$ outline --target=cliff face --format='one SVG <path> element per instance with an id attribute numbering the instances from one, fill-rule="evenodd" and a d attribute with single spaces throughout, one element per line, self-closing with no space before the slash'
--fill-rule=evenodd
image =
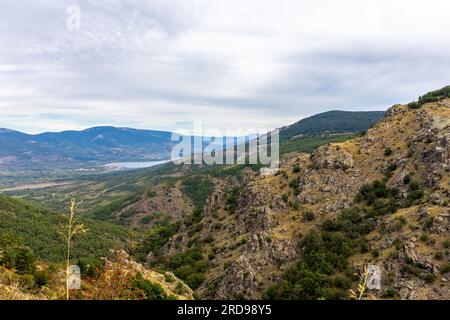
<path id="1" fill-rule="evenodd" d="M 353 265 L 377 264 L 381 266 L 385 277 L 383 284 L 397 290 L 399 297 L 405 299 L 449 299 L 448 279 L 449 265 L 448 245 L 450 230 L 449 210 L 450 190 L 449 168 L 450 114 L 450 99 L 435 103 L 427 104 L 416 110 L 400 105 L 392 107 L 388 112 L 387 117 L 361 137 L 341 144 L 326 146 L 317 150 L 311 157 L 300 157 L 289 164 L 300 163 L 299 184 L 301 191 L 297 198 L 300 202 L 323 218 L 335 215 L 339 210 L 351 206 L 356 195 L 363 185 L 379 180 L 385 180 L 387 187 L 397 191 L 400 208 L 393 214 L 379 220 L 376 228 L 368 237 L 370 246 L 380 252 L 379 256 L 373 257 L 368 254 L 355 254 L 352 258 Z M 412 265 L 414 269 L 414 277 L 404 271 Z M 428 278 L 421 276 L 428 271 Z"/>
<path id="2" fill-rule="evenodd" d="M 408 193 L 403 183 L 403 179 L 406 175 L 417 174 L 418 178 L 435 197 L 442 198 L 448 195 L 448 185 L 445 179 L 448 175 L 449 161 L 448 157 L 449 147 L 449 99 L 435 104 L 427 105 L 418 110 L 409 110 L 407 106 L 395 106 L 388 111 L 388 116 L 370 130 L 362 137 L 338 144 L 321 147 L 309 158 L 304 156 L 290 162 L 299 163 L 301 168 L 300 185 L 302 191 L 298 198 L 301 202 L 309 204 L 316 210 L 325 214 L 347 207 L 353 202 L 353 198 L 363 184 L 369 183 L 377 179 L 382 179 L 386 171 L 392 169 L 392 175 L 387 185 L 401 188 L 402 197 L 407 197 Z"/>

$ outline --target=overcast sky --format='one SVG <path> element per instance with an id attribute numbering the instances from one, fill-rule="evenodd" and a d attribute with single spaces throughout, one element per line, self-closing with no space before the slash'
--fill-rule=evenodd
<path id="1" fill-rule="evenodd" d="M 176 129 L 179 123 L 201 120 L 208 128 L 277 127 L 295 122 L 304 117 L 328 110 L 384 110 L 396 103 L 410 102 L 422 93 L 450 84 L 450 1 L 381 0 L 373 1 L 349 0 L 310 1 L 292 0 L 132 0 L 125 1 L 73 0 L 10 0 L 0 2 L 0 126 L 32 133 L 85 128 L 98 125 L 109 125 L 156 129 Z M 66 13 L 69 5 L 78 5 L 82 16 L 79 30 L 73 29 L 73 15 Z"/>

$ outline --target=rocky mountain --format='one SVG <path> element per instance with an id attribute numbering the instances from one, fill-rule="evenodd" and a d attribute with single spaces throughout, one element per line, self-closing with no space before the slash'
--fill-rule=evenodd
<path id="1" fill-rule="evenodd" d="M 381 121 L 356 138 L 322 146 L 311 154 L 289 153 L 283 160 L 278 175 L 263 176 L 251 168 L 203 169 L 179 171 L 168 180 L 152 185 L 147 192 L 136 201 L 110 214 L 114 219 L 137 226 L 148 234 L 138 249 L 137 257 L 149 266 L 168 269 L 182 279 L 203 299 L 255 299 L 264 297 L 275 299 L 349 299 L 349 290 L 356 287 L 358 278 L 353 275 L 368 265 L 374 265 L 382 269 L 381 289 L 369 292 L 375 297 L 389 299 L 450 299 L 449 281 L 450 273 L 450 210 L 450 99 L 443 97 L 431 103 L 392 106 Z"/>

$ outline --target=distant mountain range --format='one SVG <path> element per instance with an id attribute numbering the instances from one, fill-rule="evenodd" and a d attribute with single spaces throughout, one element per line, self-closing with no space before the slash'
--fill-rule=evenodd
<path id="1" fill-rule="evenodd" d="M 71 166 L 91 162 L 104 163 L 122 161 L 147 161 L 169 159 L 174 142 L 171 142 L 171 132 L 150 130 L 141 130 L 129 128 L 105 127 L 90 128 L 82 131 L 66 131 L 55 133 L 45 133 L 33 135 L 7 129 L 0 129 L 0 166 L 17 168 L 37 165 L 42 166 Z M 342 133 L 364 131 L 377 122 L 384 116 L 385 112 L 356 112 L 332 111 L 313 116 L 281 129 L 280 133 L 281 141 L 301 135 L 318 135 L 326 133 Z"/>
<path id="2" fill-rule="evenodd" d="M 93 161 L 103 162 L 114 161 L 136 161 L 168 159 L 172 145 L 171 138 L 171 132 L 148 130 L 140 130 L 128 128 L 104 127 L 95 127 L 81 131 L 65 131 L 57 133 L 46 133 L 31 135 L 7 129 L 0 129 L 0 163 L 7 164 L 26 161 L 35 163 L 46 162 L 64 162 L 71 163 Z"/>

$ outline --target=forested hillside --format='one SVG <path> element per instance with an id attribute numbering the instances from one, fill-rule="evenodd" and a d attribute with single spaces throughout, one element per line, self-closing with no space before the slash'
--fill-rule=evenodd
<path id="1" fill-rule="evenodd" d="M 330 134 L 335 133 L 355 133 L 366 130 L 375 124 L 384 117 L 385 112 L 359 112 L 337 111 L 331 111 L 319 114 L 303 119 L 292 125 L 280 129 L 280 139 L 283 140 L 289 139 L 301 135 L 320 135 L 326 133 Z"/>

